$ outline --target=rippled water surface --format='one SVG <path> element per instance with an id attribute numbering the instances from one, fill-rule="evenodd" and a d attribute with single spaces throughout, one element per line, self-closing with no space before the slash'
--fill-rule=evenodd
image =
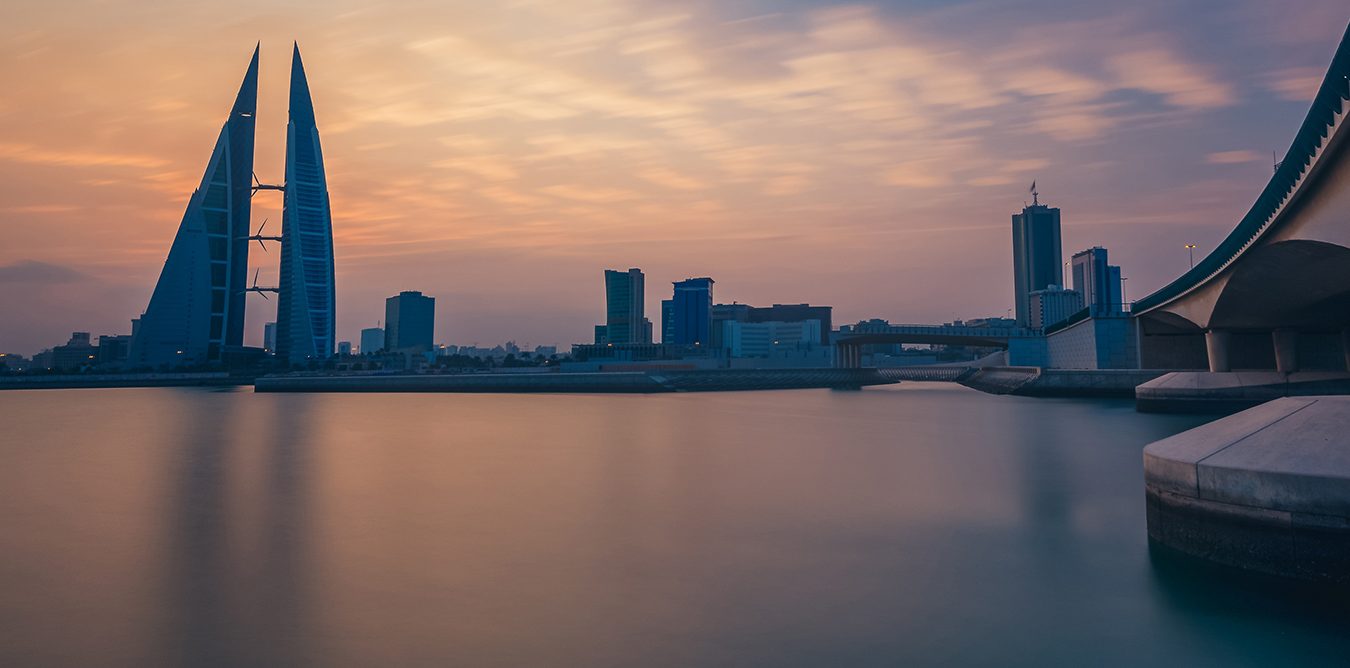
<path id="1" fill-rule="evenodd" d="M 950 385 L 911 384 L 853 392 L 817 390 L 639 396 L 547 395 L 269 395 L 243 390 L 138 389 L 0 392 L 0 666 L 300 665 L 329 666 L 557 665 L 644 666 L 741 665 L 1284 665 L 1350 657 L 1350 600 L 1331 592 L 1216 572 L 1148 550 L 1140 451 L 1149 442 L 1200 423 L 1198 418 L 1136 414 L 1129 402 L 1039 400 L 988 396 Z"/>

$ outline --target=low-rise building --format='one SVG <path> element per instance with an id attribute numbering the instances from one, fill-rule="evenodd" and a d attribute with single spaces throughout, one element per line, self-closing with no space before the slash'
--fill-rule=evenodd
<path id="1" fill-rule="evenodd" d="M 722 322 L 724 346 L 731 357 L 769 357 L 773 352 L 783 350 L 798 350 L 816 348 L 822 346 L 822 321 L 814 319 L 787 322 L 783 321 L 748 322 L 729 320 Z"/>
<path id="2" fill-rule="evenodd" d="M 54 347 L 51 351 L 51 368 L 60 371 L 75 371 L 87 367 L 94 366 L 97 362 L 98 348 L 91 344 L 91 335 L 87 332 L 74 332 L 68 342 L 64 345 Z"/>
<path id="3" fill-rule="evenodd" d="M 124 365 L 128 362 L 132 337 L 131 335 L 104 335 L 99 337 L 99 342 L 97 348 L 97 361 L 100 366 L 111 367 Z"/>

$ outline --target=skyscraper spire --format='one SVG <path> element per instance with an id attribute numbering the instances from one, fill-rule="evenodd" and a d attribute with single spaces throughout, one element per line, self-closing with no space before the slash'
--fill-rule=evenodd
<path id="1" fill-rule="evenodd" d="M 242 346 L 254 143 L 259 51 L 257 46 L 226 121 L 221 130 L 200 183 L 191 196 L 151 299 L 134 332 L 131 356 L 134 365 L 153 365 L 218 362 L 227 348 Z"/>
<path id="2" fill-rule="evenodd" d="M 298 43 L 294 43 L 291 71 L 289 102 L 289 118 L 292 123 L 307 126 L 315 126 L 315 120 L 313 104 L 299 49 Z"/>
<path id="3" fill-rule="evenodd" d="M 258 71 L 260 48 L 260 41 L 255 47 L 250 63 L 231 110 L 231 117 L 237 116 L 241 114 L 247 114 L 252 117 L 256 112 Z"/>
<path id="4" fill-rule="evenodd" d="M 333 354 L 335 342 L 335 295 L 331 213 L 322 154 L 310 91 L 297 44 L 294 48 L 291 75 L 285 173 L 286 179 L 282 231 L 282 252 L 278 306 L 277 357 L 298 364 L 308 359 L 326 359 Z"/>

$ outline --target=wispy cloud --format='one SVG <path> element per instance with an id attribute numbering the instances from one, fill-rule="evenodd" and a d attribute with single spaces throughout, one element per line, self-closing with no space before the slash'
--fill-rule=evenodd
<path id="1" fill-rule="evenodd" d="M 66 266 L 35 260 L 20 260 L 12 262 L 0 264 L 0 284 L 43 284 L 66 283 L 86 278 L 84 273 Z"/>
<path id="2" fill-rule="evenodd" d="M 1186 109 L 1202 110 L 1231 105 L 1236 97 L 1232 88 L 1198 66 L 1178 58 L 1175 54 L 1163 49 L 1152 49 L 1117 55 L 1110 60 L 1110 68 L 1119 78 L 1119 86 L 1157 94 L 1163 97 L 1169 104 Z"/>
<path id="3" fill-rule="evenodd" d="M 1265 85 L 1267 89 L 1275 93 L 1283 99 L 1301 102 L 1306 102 L 1313 99 L 1321 83 L 1324 73 L 1321 69 L 1312 67 L 1282 69 L 1265 75 Z"/>
<path id="4" fill-rule="evenodd" d="M 1232 150 L 1209 153 L 1205 159 L 1208 164 L 1237 164 L 1253 162 L 1260 160 L 1262 156 L 1253 151 L 1247 150 Z"/>
<path id="5" fill-rule="evenodd" d="M 162 167 L 169 163 L 163 158 L 144 155 L 112 153 L 102 153 L 77 150 L 68 150 L 48 148 L 23 143 L 0 143 L 0 160 L 5 160 L 23 163 L 69 167 L 121 167 L 149 169 Z"/>

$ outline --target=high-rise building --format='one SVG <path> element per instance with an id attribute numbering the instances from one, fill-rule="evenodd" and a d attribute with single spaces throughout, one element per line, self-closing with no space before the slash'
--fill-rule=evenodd
<path id="1" fill-rule="evenodd" d="M 372 354 L 384 350 L 385 346 L 385 330 L 379 327 L 361 329 L 359 353 L 364 354 Z"/>
<path id="2" fill-rule="evenodd" d="M 706 277 L 688 279 L 674 283 L 673 306 L 674 323 L 672 343 L 682 345 L 711 345 L 713 290 L 714 280 Z"/>
<path id="3" fill-rule="evenodd" d="M 1019 326 L 1031 326 L 1030 292 L 1038 290 L 1043 290 L 1052 285 L 1063 285 L 1063 275 L 1059 209 L 1045 206 L 1035 200 L 1031 206 L 1025 207 L 1021 213 L 1012 215 L 1012 228 L 1016 319 Z"/>
<path id="4" fill-rule="evenodd" d="M 132 339 L 131 364 L 154 366 L 170 364 L 217 362 L 226 348 L 243 346 L 250 209 L 252 186 L 258 63 L 258 53 L 256 49 L 197 189 L 192 193 L 153 293 Z"/>
<path id="5" fill-rule="evenodd" d="M 342 341 L 337 343 L 337 354 L 340 356 L 348 356 L 352 355 L 352 344 L 348 341 Z"/>
<path id="6" fill-rule="evenodd" d="M 392 352 L 423 352 L 433 349 L 435 299 L 424 295 L 418 291 L 404 291 L 395 296 L 386 299 L 385 349 Z"/>
<path id="7" fill-rule="evenodd" d="M 269 322 L 264 324 L 264 351 L 275 354 L 277 342 L 277 322 Z"/>
<path id="8" fill-rule="evenodd" d="M 662 330 L 661 343 L 673 343 L 674 339 L 675 316 L 674 315 L 674 299 L 666 299 L 661 301 L 661 326 Z"/>
<path id="9" fill-rule="evenodd" d="M 1091 311 L 1093 316 L 1107 316 L 1121 313 L 1123 309 L 1121 294 L 1120 267 L 1109 265 L 1107 248 L 1094 247 L 1074 254 L 1071 260 L 1071 269 L 1075 289 L 1082 294 L 1084 303 Z"/>
<path id="10" fill-rule="evenodd" d="M 1029 298 L 1030 319 L 1026 326 L 1038 329 L 1050 326 L 1063 321 L 1083 310 L 1084 304 L 1082 294 L 1076 290 L 1067 290 L 1053 284 L 1044 289 L 1031 292 Z"/>
<path id="11" fill-rule="evenodd" d="M 639 343 L 651 343 L 649 326 L 646 320 L 644 299 L 645 285 L 644 276 L 640 269 L 632 268 L 626 271 L 605 270 L 604 274 L 606 290 L 606 342 L 616 344 Z"/>
<path id="12" fill-rule="evenodd" d="M 285 170 L 286 181 L 283 206 L 282 241 L 277 323 L 277 356 L 293 363 L 309 359 L 326 359 L 333 354 L 335 339 L 335 292 L 331 213 L 324 166 L 312 100 L 297 44 L 293 52 L 290 87 Z"/>

